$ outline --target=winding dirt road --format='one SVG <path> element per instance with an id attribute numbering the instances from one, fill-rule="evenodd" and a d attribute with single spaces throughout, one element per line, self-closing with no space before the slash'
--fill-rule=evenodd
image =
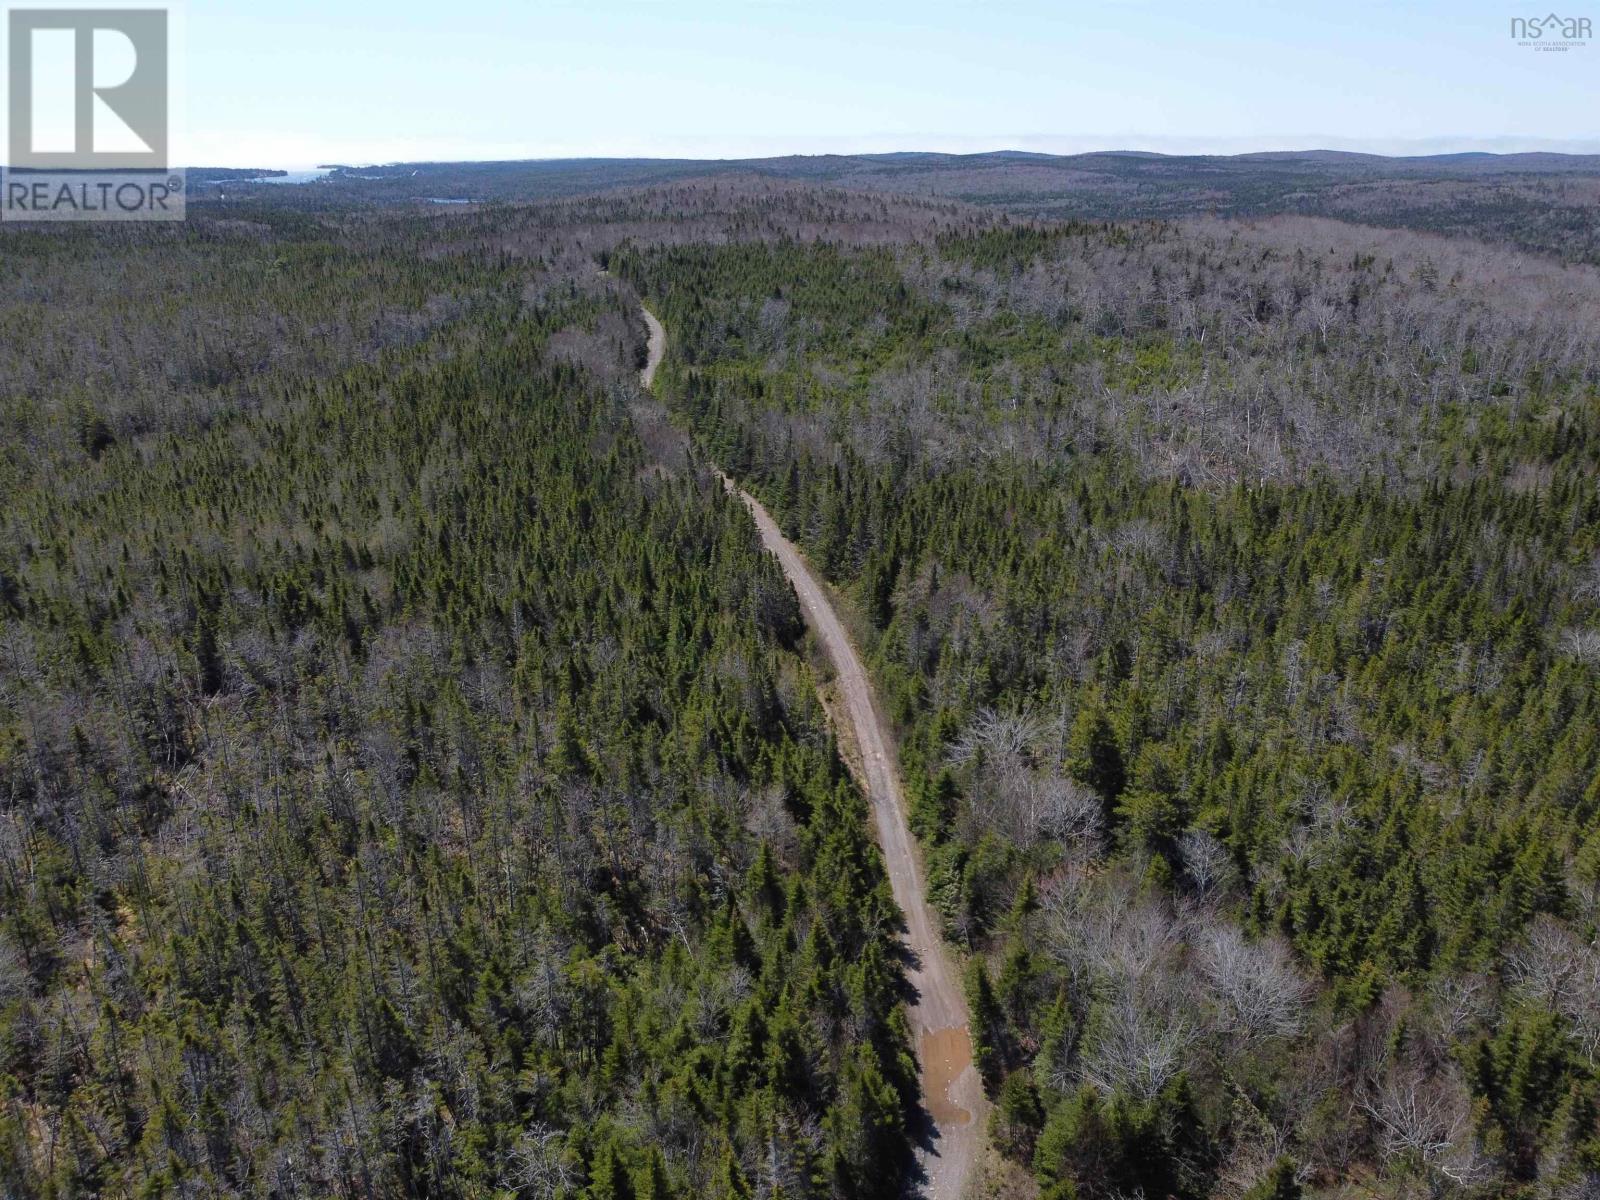
<path id="1" fill-rule="evenodd" d="M 640 372 L 641 385 L 647 390 L 652 386 L 654 377 L 664 354 L 666 341 L 664 328 L 656 317 L 646 309 L 640 308 L 648 330 L 647 355 L 646 364 Z"/>
<path id="2" fill-rule="evenodd" d="M 915 997 L 909 1011 L 921 1070 L 924 1101 L 933 1126 L 931 1139 L 918 1152 L 925 1178 L 923 1193 L 930 1200 L 961 1200 L 973 1171 L 981 1141 L 986 1102 L 972 1056 L 968 1014 L 959 978 L 946 952 L 926 898 L 920 862 L 907 823 L 892 738 L 875 705 L 871 682 L 827 595 L 796 547 L 787 540 L 763 506 L 723 474 L 724 487 L 741 498 L 753 515 L 765 547 L 777 557 L 800 599 L 804 616 L 833 663 L 862 762 L 862 770 L 895 899 L 906 919 L 905 943 L 911 959 L 908 975 Z M 649 331 L 647 362 L 640 375 L 643 386 L 650 388 L 665 349 L 665 331 L 655 317 L 644 311 Z"/>

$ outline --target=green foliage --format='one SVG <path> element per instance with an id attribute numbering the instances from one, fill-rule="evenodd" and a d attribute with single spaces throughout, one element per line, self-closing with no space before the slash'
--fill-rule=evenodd
<path id="1" fill-rule="evenodd" d="M 1001 1152 L 1021 1161 L 1031 1161 L 1036 1140 L 1044 1125 L 1046 1116 L 1038 1089 L 1028 1068 L 1021 1068 L 1007 1075 L 999 1090 L 999 1096 L 992 1127 L 992 1133 Z"/>
<path id="2" fill-rule="evenodd" d="M 1266 1176 L 1244 1193 L 1245 1200 L 1300 1200 L 1303 1191 L 1298 1181 L 1294 1162 L 1288 1158 L 1280 1158 Z"/>
<path id="3" fill-rule="evenodd" d="M 1091 702 L 1079 708 L 1067 743 L 1065 767 L 1069 776 L 1084 785 L 1091 788 L 1109 805 L 1116 804 L 1126 785 L 1126 774 L 1120 748 L 1112 728 L 1103 711 Z"/>
<path id="4" fill-rule="evenodd" d="M 1518 324 L 1494 283 L 1471 275 L 1469 252 L 1343 228 L 1021 225 L 952 233 L 887 256 L 828 244 L 630 249 L 617 269 L 663 305 L 678 362 L 661 389 L 707 451 L 757 492 L 858 610 L 875 672 L 903 736 L 911 824 L 926 848 L 928 891 L 949 936 L 975 953 L 967 982 L 979 1065 L 991 1092 L 1021 1106 L 1025 1065 L 1050 1113 L 1033 1158 L 1045 1189 L 1202 1195 L 1211 1166 L 1235 1144 L 1277 1155 L 1284 1135 L 1311 1177 L 1353 1170 L 1508 1181 L 1573 1173 L 1594 1127 L 1556 1107 L 1594 1092 L 1599 1006 L 1572 997 L 1529 1004 L 1531 984 L 1510 959 L 1542 921 L 1567 929 L 1569 972 L 1591 978 L 1600 819 L 1600 695 L 1592 640 L 1600 622 L 1600 348 L 1579 320 L 1563 324 L 1569 353 Z M 1397 1105 L 1414 1076 L 1435 1096 L 1442 1143 L 1420 1158 L 1401 1149 L 1374 1093 Z M 1372 1031 L 1374 1062 L 1328 1065 L 1351 1023 Z M 1189 1102 L 1140 1100 L 1186 1071 L 1195 1082 Z M 1542 296 L 1564 287 L 1547 264 L 1516 260 Z M 1021 1155 L 1026 1125 L 996 1117 L 1003 1142 Z M 1089 1075 L 1101 1090 L 1055 1094 Z"/>
<path id="5" fill-rule="evenodd" d="M 987 225 L 942 206 L 718 183 L 559 205 L 444 214 L 316 212 L 295 198 L 224 207 L 168 231 L 7 231 L 0 284 L 0 1192 L 21 1195 L 893 1195 L 905 1179 L 913 1080 L 889 887 L 797 654 L 800 612 L 749 523 L 629 381 L 640 339 L 633 287 L 651 296 L 673 337 L 658 388 L 706 454 L 756 490 L 852 603 L 901 746 L 932 901 L 966 950 L 974 1042 L 1002 1150 L 1033 1165 L 1045 1196 L 1206 1196 L 1229 1169 L 1290 1150 L 1314 1183 L 1576 1191 L 1600 1171 L 1594 933 L 1600 882 L 1600 491 L 1600 395 L 1589 275 L 1329 225 Z M 1281 1161 L 1256 1193 L 1292 1196 L 1301 1170 Z"/>
<path id="6" fill-rule="evenodd" d="M 1002 1075 L 1006 1058 L 1004 1041 L 1006 1028 L 1004 1016 L 986 967 L 982 959 L 974 958 L 968 963 L 964 981 L 970 1020 L 971 1035 L 976 1065 L 987 1086 L 992 1089 L 997 1086 Z"/>
<path id="7" fill-rule="evenodd" d="M 1107 1101 L 1088 1086 L 1054 1107 L 1038 1139 L 1033 1163 L 1045 1189 L 1071 1182 L 1079 1196 L 1092 1197 L 1134 1193 L 1185 1198 L 1206 1196 L 1209 1185 L 1209 1170 L 1200 1123 L 1185 1081 L 1179 1078 L 1159 1096 L 1140 1103 L 1122 1095 Z"/>
<path id="8" fill-rule="evenodd" d="M 34 446 L 31 459 L 6 443 L 0 578 L 0 1192 L 18 1196 L 264 1194 L 468 1197 L 552 1194 L 618 1198 L 755 1194 L 744 1163 L 775 1173 L 787 1195 L 881 1195 L 906 1169 L 905 1115 L 914 1099 L 893 942 L 896 916 L 862 803 L 836 758 L 795 641 L 798 607 L 745 512 L 686 470 L 681 447 L 635 415 L 604 354 L 575 366 L 573 347 L 624 345 L 634 307 L 610 286 L 428 235 L 423 256 L 405 219 L 359 226 L 338 246 L 326 226 L 249 238 L 204 219 L 152 239 L 6 236 L 9 287 L 53 289 L 64 308 L 84 275 L 163 276 L 138 312 L 106 316 L 127 338 L 106 401 L 50 409 L 51 370 L 73 371 L 76 348 L 34 357 L 5 420 Z M 171 363 L 171 413 L 141 418 L 142 390 Z M 167 349 L 198 294 L 206 313 L 195 352 Z M 280 306 L 279 343 L 253 356 L 260 306 Z M 5 307 L 12 336 L 36 318 Z"/>

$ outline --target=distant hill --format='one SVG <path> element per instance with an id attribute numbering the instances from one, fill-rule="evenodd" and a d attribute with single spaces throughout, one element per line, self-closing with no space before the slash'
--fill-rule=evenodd
<path id="1" fill-rule="evenodd" d="M 431 162 L 336 168 L 328 177 L 274 202 L 315 206 L 439 201 L 518 202 L 669 183 L 694 178 L 755 175 L 972 203 L 1035 218 L 1126 219 L 1216 215 L 1232 217 L 1295 213 L 1472 236 L 1517 245 L 1570 260 L 1600 261 L 1600 155 L 1464 153 L 1399 157 L 1321 149 L 1225 155 L 1172 155 L 1130 150 L 1057 155 L 1012 150 L 973 154 L 909 151 L 874 154 L 789 156 L 754 159 L 561 159 L 494 162 Z M 250 188 L 238 174 L 198 171 L 190 175 L 196 201 L 205 202 L 225 181 L 231 198 Z"/>

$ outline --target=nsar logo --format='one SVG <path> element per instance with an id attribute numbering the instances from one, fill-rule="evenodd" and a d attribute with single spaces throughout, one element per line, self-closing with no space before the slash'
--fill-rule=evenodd
<path id="1" fill-rule="evenodd" d="M 1521 46 L 1537 50 L 1561 52 L 1583 47 L 1592 36 L 1592 23 L 1589 17 L 1563 17 L 1553 12 L 1541 17 L 1516 17 L 1511 20 L 1511 37 Z"/>

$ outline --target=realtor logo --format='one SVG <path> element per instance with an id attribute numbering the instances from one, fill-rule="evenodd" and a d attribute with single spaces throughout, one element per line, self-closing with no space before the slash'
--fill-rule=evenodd
<path id="1" fill-rule="evenodd" d="M 61 10 L 13 9 L 9 14 L 10 166 L 46 169 L 97 169 L 138 168 L 166 170 L 168 149 L 167 14 L 164 10 Z"/>
<path id="2" fill-rule="evenodd" d="M 8 220 L 176 220 L 183 215 L 183 180 L 169 169 L 169 18 L 166 9 L 18 8 L 8 11 L 8 166 L 3 191 L 3 217 Z"/>

